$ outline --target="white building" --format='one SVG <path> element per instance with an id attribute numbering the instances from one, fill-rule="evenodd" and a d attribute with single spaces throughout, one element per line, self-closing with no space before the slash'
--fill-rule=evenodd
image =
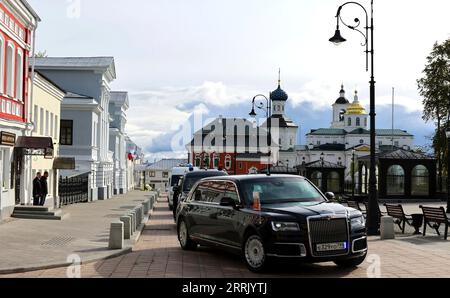
<path id="1" fill-rule="evenodd" d="M 127 120 L 126 112 L 129 107 L 128 92 L 115 92 L 111 92 L 110 107 L 110 114 L 113 121 L 110 124 L 110 146 L 109 144 L 110 151 L 114 152 L 113 159 L 114 167 L 113 190 L 114 194 L 124 194 L 130 189 L 127 176 L 127 163 L 128 155 L 126 151 L 127 147 L 126 142 L 125 127 Z M 131 171 L 135 171 L 132 168 Z"/>
<path id="2" fill-rule="evenodd" d="M 76 169 L 72 171 L 63 171 L 60 175 L 67 176 L 90 175 L 90 200 L 105 200 L 111 198 L 113 194 L 113 157 L 114 153 L 109 150 L 109 131 L 111 118 L 109 113 L 110 97 L 110 84 L 116 77 L 114 57 L 48 57 L 36 59 L 36 68 L 59 86 L 68 92 L 62 103 L 61 120 L 60 157 L 76 157 Z"/>

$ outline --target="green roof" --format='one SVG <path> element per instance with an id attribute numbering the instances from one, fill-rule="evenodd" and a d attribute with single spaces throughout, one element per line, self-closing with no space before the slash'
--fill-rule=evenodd
<path id="1" fill-rule="evenodd" d="M 330 129 L 320 128 L 322 129 L 311 130 L 311 132 L 307 135 L 328 135 L 343 136 L 348 134 L 365 135 L 370 134 L 370 131 L 366 130 L 362 128 L 356 129 L 355 130 L 351 132 L 347 132 L 343 129 Z M 398 129 L 394 129 L 394 131 L 391 130 L 393 129 L 377 129 L 376 132 L 377 136 L 391 136 L 393 135 L 398 137 L 400 136 L 411 137 L 414 135 L 409 134 L 407 131 Z"/>

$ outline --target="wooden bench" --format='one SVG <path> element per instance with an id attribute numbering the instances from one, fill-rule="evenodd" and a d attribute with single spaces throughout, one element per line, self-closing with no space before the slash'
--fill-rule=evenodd
<path id="1" fill-rule="evenodd" d="M 424 225 L 423 236 L 426 236 L 426 230 L 427 226 L 428 226 L 436 230 L 437 233 L 440 237 L 439 227 L 440 229 L 441 225 L 445 225 L 445 232 L 444 239 L 447 240 L 448 236 L 448 231 L 450 223 L 445 208 L 441 207 L 439 207 L 441 208 L 420 206 L 423 212 L 424 218 Z"/>
<path id="2" fill-rule="evenodd" d="M 395 219 L 395 223 L 399 226 L 403 234 L 405 233 L 406 224 L 407 224 L 412 227 L 412 217 L 404 212 L 403 206 L 401 205 L 387 204 L 383 205 L 386 207 L 387 211 L 387 215 L 390 216 Z"/>

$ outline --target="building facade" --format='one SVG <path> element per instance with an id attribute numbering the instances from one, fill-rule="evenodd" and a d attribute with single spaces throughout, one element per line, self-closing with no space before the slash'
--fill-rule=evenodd
<path id="1" fill-rule="evenodd" d="M 15 149 L 18 138 L 30 135 L 32 126 L 31 121 L 31 90 L 30 86 L 33 76 L 28 67 L 29 57 L 33 55 L 35 31 L 40 18 L 27 2 L 23 0 L 5 0 L 0 2 L 0 178 L 2 190 L 0 194 L 0 218 L 10 217 L 15 205 L 24 204 L 31 195 L 27 187 L 31 181 L 31 157 L 20 154 L 20 150 Z"/>
<path id="2" fill-rule="evenodd" d="M 110 124 L 110 135 L 109 148 L 113 153 L 114 174 L 113 179 L 113 191 L 114 195 L 119 194 L 123 194 L 129 191 L 130 185 L 129 177 L 127 177 L 127 165 L 129 157 L 126 150 L 127 149 L 125 129 L 127 120 L 126 113 L 129 107 L 128 92 L 111 92 L 111 96 L 109 109 L 110 115 L 113 121 Z"/>
<path id="3" fill-rule="evenodd" d="M 105 200 L 111 198 L 113 194 L 113 172 L 114 168 L 113 157 L 114 153 L 109 150 L 109 130 L 111 118 L 109 113 L 110 97 L 110 84 L 116 77 L 114 57 L 80 57 L 52 58 L 36 58 L 36 68 L 66 91 L 68 95 L 63 99 L 61 115 L 60 152 L 61 157 L 75 157 L 76 163 L 76 170 L 62 171 L 62 175 L 69 176 L 90 175 L 90 200 Z"/>
<path id="4" fill-rule="evenodd" d="M 58 199 L 58 179 L 59 174 L 57 169 L 54 169 L 55 159 L 58 158 L 59 152 L 60 123 L 61 115 L 61 107 L 62 101 L 65 96 L 65 92 L 44 76 L 36 71 L 33 86 L 33 117 L 34 129 L 31 136 L 46 142 L 47 138 L 53 145 L 53 154 L 50 156 L 35 156 L 31 158 L 32 178 L 36 176 L 37 172 L 45 173 L 49 172 L 48 185 L 49 193 L 45 205 L 53 207 Z M 26 198 L 25 204 L 32 204 L 31 198 Z M 32 190 L 32 183 L 27 187 Z"/>

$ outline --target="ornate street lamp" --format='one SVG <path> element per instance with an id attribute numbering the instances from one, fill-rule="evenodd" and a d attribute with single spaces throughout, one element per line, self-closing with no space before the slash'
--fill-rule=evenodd
<path id="1" fill-rule="evenodd" d="M 448 145 L 447 170 L 447 211 L 445 212 L 450 213 L 450 172 L 450 128 L 447 128 L 446 133 L 447 141 Z"/>
<path id="2" fill-rule="evenodd" d="M 375 99 L 374 57 L 374 37 L 373 0 L 371 0 L 370 21 L 369 25 L 369 14 L 364 6 L 357 2 L 347 2 L 339 7 L 336 15 L 337 23 L 335 34 L 329 41 L 337 45 L 339 45 L 347 40 L 341 36 L 340 29 L 340 22 L 350 29 L 359 32 L 364 38 L 364 43 L 362 44 L 366 49 L 366 71 L 369 71 L 369 55 L 370 53 L 371 67 L 370 92 L 370 166 L 369 193 L 369 197 L 367 215 L 367 227 L 369 235 L 378 235 L 380 219 L 379 214 L 377 182 L 376 171 L 376 122 Z M 343 7 L 350 4 L 357 5 L 363 9 L 366 17 L 366 25 L 364 28 L 360 29 L 361 22 L 359 18 L 354 19 L 355 24 L 351 25 L 346 24 L 340 15 Z M 371 49 L 369 51 L 369 29 L 371 42 L 370 45 Z"/>
<path id="3" fill-rule="evenodd" d="M 265 110 L 266 114 L 268 134 L 267 136 L 268 152 L 267 175 L 270 176 L 271 174 L 271 153 L 272 155 L 271 148 L 272 144 L 271 127 L 271 121 L 272 111 L 271 100 L 264 95 L 260 94 L 254 97 L 252 101 L 252 109 L 250 113 L 249 114 L 252 118 L 256 118 L 257 116 L 257 112 L 256 114 L 255 108 L 262 110 Z M 258 97 L 262 97 L 266 100 L 266 104 L 265 105 L 263 101 L 257 101 Z"/>

